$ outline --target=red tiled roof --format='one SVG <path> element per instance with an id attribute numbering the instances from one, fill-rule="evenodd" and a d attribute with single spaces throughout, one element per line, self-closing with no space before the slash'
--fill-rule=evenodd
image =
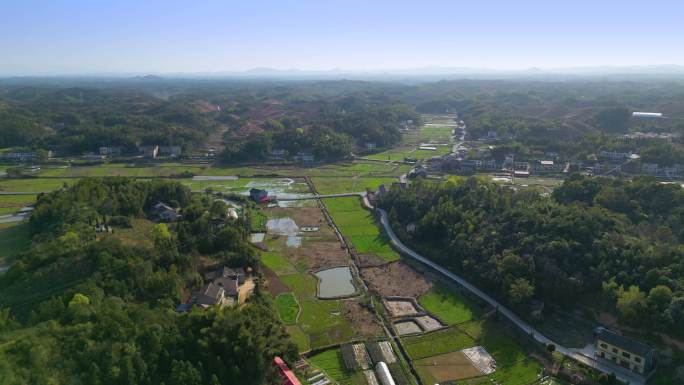
<path id="1" fill-rule="evenodd" d="M 283 385 L 302 385 L 297 378 L 287 365 L 281 358 L 276 356 L 273 361 L 273 365 L 278 367 L 280 373 L 283 378 Z"/>

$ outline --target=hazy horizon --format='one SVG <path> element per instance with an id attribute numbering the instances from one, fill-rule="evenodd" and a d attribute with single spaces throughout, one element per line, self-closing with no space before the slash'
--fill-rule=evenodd
<path id="1" fill-rule="evenodd" d="M 45 2 L 30 0 L 5 3 L 0 20 L 0 33 L 7 38 L 0 41 L 0 76 L 104 74 L 182 74 L 239 72 L 262 68 L 305 71 L 376 72 L 408 72 L 417 70 L 456 69 L 471 71 L 523 71 L 538 69 L 552 72 L 573 69 L 609 68 L 619 71 L 633 67 L 654 68 L 667 71 L 684 64 L 684 52 L 678 49 L 680 36 L 684 36 L 684 25 L 676 19 L 684 12 L 684 4 L 666 1 L 651 2 L 647 10 L 634 1 L 606 1 L 598 3 L 582 0 L 562 5 L 539 1 L 482 1 L 475 4 L 458 4 L 446 1 L 407 2 L 403 1 L 340 1 L 287 3 L 274 1 L 239 2 L 205 1 L 198 5 L 180 1 L 122 1 L 107 3 L 72 0 Z"/>

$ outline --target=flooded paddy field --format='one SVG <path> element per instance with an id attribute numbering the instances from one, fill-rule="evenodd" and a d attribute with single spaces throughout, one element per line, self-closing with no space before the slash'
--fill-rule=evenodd
<path id="1" fill-rule="evenodd" d="M 318 293 L 318 297 L 323 299 L 328 298 L 335 298 L 351 296 L 356 293 L 356 288 L 353 283 L 353 278 L 349 266 L 344 266 L 318 271 L 315 274 L 319 280 Z"/>

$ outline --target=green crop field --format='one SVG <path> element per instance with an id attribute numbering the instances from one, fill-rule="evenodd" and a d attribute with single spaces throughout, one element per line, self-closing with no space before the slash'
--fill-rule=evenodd
<path id="1" fill-rule="evenodd" d="M 267 267 L 275 272 L 276 274 L 281 275 L 296 273 L 297 271 L 293 265 L 279 253 L 274 251 L 270 251 L 266 252 L 261 252 L 261 262 Z"/>
<path id="2" fill-rule="evenodd" d="M 352 197 L 350 198 L 338 198 L 324 199 L 324 202 L 334 221 L 344 236 L 349 239 L 355 248 L 359 253 L 365 253 L 374 254 L 386 261 L 392 261 L 397 260 L 401 257 L 391 247 L 386 237 L 381 233 L 370 212 L 362 208 L 359 198 Z"/>
<path id="3" fill-rule="evenodd" d="M 344 365 L 340 349 L 332 349 L 317 354 L 308 358 L 308 362 L 313 366 L 319 369 L 327 375 L 331 379 L 335 381 L 340 385 L 358 385 L 365 384 L 365 378 L 361 372 L 352 372 L 346 369 Z"/>
<path id="4" fill-rule="evenodd" d="M 38 178 L 25 178 L 23 179 L 6 179 L 0 181 L 0 191 L 5 192 L 49 192 L 60 188 L 67 184 L 75 184 L 79 179 Z"/>
<path id="5" fill-rule="evenodd" d="M 398 181 L 398 178 L 394 177 L 313 177 L 312 181 L 317 191 L 321 194 L 333 194 L 357 192 L 364 192 L 368 188 L 375 191 L 381 184 L 385 184 L 387 188 L 394 182 Z"/>
<path id="6" fill-rule="evenodd" d="M 422 126 L 420 129 L 419 137 L 421 141 L 435 140 L 442 141 L 449 141 L 453 134 L 453 127 L 447 126 Z"/>
<path id="7" fill-rule="evenodd" d="M 295 324 L 297 320 L 297 316 L 299 312 L 299 306 L 295 297 L 292 293 L 283 293 L 276 296 L 275 301 L 276 307 L 278 311 L 280 318 L 284 324 L 289 325 Z"/>
<path id="8" fill-rule="evenodd" d="M 29 226 L 26 222 L 9 227 L 0 230 L 0 261 L 10 259 L 14 257 L 28 248 L 31 239 L 31 235 Z"/>
<path id="9" fill-rule="evenodd" d="M 466 302 L 466 299 L 454 292 L 442 287 L 437 287 L 418 298 L 418 302 L 424 309 L 436 316 L 444 322 L 450 325 L 462 323 L 473 319 L 476 315 L 476 307 Z"/>
<path id="10" fill-rule="evenodd" d="M 279 277 L 282 282 L 289 287 L 300 300 L 314 299 L 316 298 L 317 284 L 316 278 L 309 274 L 305 273 L 298 273 L 294 274 L 284 275 Z"/>
<path id="11" fill-rule="evenodd" d="M 54 177 L 92 177 L 115 176 L 140 177 L 160 177 L 176 175 L 189 172 L 195 174 L 200 174 L 206 166 L 194 165 L 187 165 L 176 162 L 165 162 L 167 163 L 137 165 L 118 163 L 110 163 L 92 166 L 79 166 L 43 168 L 39 173 L 39 176 Z"/>
<path id="12" fill-rule="evenodd" d="M 403 345 L 411 358 L 415 360 L 446 353 L 456 351 L 476 345 L 474 340 L 457 328 L 446 329 L 420 335 L 402 338 Z"/>

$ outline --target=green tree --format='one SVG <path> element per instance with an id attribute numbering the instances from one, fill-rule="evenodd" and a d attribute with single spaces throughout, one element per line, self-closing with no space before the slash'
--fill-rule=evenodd
<path id="1" fill-rule="evenodd" d="M 521 304 L 527 302 L 534 294 L 534 287 L 527 279 L 523 278 L 517 278 L 510 286 L 509 293 L 509 297 L 511 301 L 515 304 Z"/>
<path id="2" fill-rule="evenodd" d="M 622 318 L 627 322 L 636 323 L 644 320 L 648 307 L 645 293 L 642 292 L 638 286 L 631 285 L 627 290 L 621 290 L 618 294 L 616 306 L 620 316 Z"/>

